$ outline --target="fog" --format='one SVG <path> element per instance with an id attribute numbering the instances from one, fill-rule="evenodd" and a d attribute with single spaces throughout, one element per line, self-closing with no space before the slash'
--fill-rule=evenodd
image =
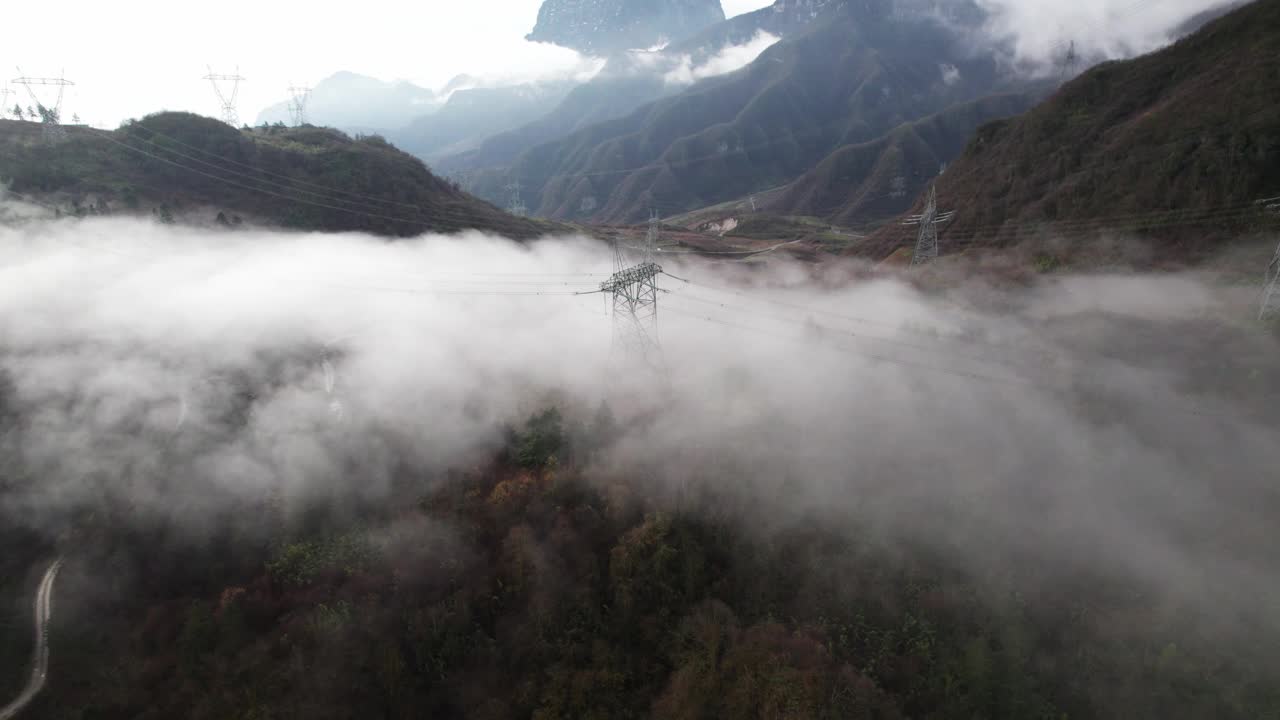
<path id="1" fill-rule="evenodd" d="M 739 69 L 753 62 L 766 50 L 780 40 L 778 36 L 759 30 L 750 40 L 739 45 L 726 46 L 700 64 L 695 65 L 693 59 L 688 54 L 677 57 L 676 66 L 664 74 L 664 81 L 670 85 L 686 85 L 703 79 L 728 73 Z"/>
<path id="2" fill-rule="evenodd" d="M 953 276 L 930 286 L 849 264 L 820 269 L 776 259 L 768 269 L 703 262 L 666 252 L 659 319 L 662 368 L 631 364 L 612 351 L 606 297 L 588 293 L 613 270 L 610 250 L 585 238 L 557 238 L 524 245 L 476 233 L 393 242 L 362 236 L 178 228 L 125 219 L 50 222 L 29 217 L 0 229 L 0 328 L 8 486 L 0 500 L 1 520 L 60 535 L 102 507 L 126 508 L 134 522 L 173 521 L 193 536 L 207 531 L 242 502 L 271 495 L 293 502 L 338 495 L 378 501 L 407 466 L 442 483 L 445 470 L 482 463 L 502 441 L 502 427 L 556 402 L 573 424 L 586 424 L 606 402 L 623 431 L 584 471 L 595 483 L 624 483 L 638 496 L 726 514 L 761 532 L 817 521 L 893 542 L 924 542 L 976 573 L 1007 571 L 1017 562 L 1127 576 L 1229 628 L 1274 628 L 1278 569 L 1271 543 L 1277 502 L 1277 341 L 1248 322 L 1251 290 L 1197 274 L 1061 276 L 1011 288 Z"/>
<path id="3" fill-rule="evenodd" d="M 1053 0 L 977 0 L 977 4 L 990 15 L 985 28 L 990 37 L 1007 44 L 1015 61 L 1025 67 L 1047 72 L 1064 59 L 1072 42 L 1083 63 L 1077 71 L 1096 61 L 1125 58 L 1152 51 L 1170 42 L 1179 26 L 1198 13 L 1233 4 L 1233 0 L 1163 0 L 1159 2 L 1145 2 L 1141 0 L 1084 0 L 1080 2 L 1060 2 Z"/>

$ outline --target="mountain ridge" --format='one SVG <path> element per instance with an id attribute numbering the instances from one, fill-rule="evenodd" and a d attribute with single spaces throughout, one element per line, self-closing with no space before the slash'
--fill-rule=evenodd
<path id="1" fill-rule="evenodd" d="M 1241 231 L 1236 220 L 1247 220 L 1247 207 L 1238 216 L 1215 215 L 1216 209 L 1245 206 L 1261 196 L 1280 194 L 1280 107 L 1274 102 L 1280 91 L 1280 5 L 1263 0 L 1234 10 L 1162 50 L 1134 59 L 1104 63 L 1080 75 L 1027 113 L 982 126 L 935 186 L 945 206 L 959 210 L 940 238 L 944 248 L 1008 244 L 1066 227 L 1070 237 L 1118 229 L 1157 235 L 1168 245 L 1196 254 Z M 857 252 L 882 257 L 907 243 L 901 233 L 887 229 L 873 235 Z M 917 198 L 911 212 L 920 212 L 924 198 Z"/>
<path id="2" fill-rule="evenodd" d="M 393 237 L 471 229 L 494 231 L 516 238 L 531 238 L 553 230 L 554 225 L 511 216 L 433 175 L 421 161 L 395 148 L 379 136 L 350 137 L 336 130 L 314 127 L 239 130 L 216 120 L 186 113 L 164 112 L 130 122 L 113 132 L 69 126 L 67 139 L 55 145 L 42 141 L 39 123 L 0 120 L 0 166 L 13 191 L 56 207 L 65 214 L 150 214 L 167 222 L 176 219 L 204 224 L 236 225 L 239 218 L 254 223 L 306 230 L 363 231 Z"/>

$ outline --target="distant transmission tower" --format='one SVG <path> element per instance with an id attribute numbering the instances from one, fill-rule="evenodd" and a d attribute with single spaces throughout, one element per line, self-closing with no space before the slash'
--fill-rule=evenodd
<path id="1" fill-rule="evenodd" d="M 46 142 L 53 143 L 59 142 L 66 138 L 66 130 L 60 125 L 61 107 L 66 87 L 75 84 L 61 77 L 55 78 L 46 78 L 22 76 L 11 81 L 25 87 L 40 116 L 43 128 L 43 135 Z M 34 88 L 39 87 L 51 87 L 56 89 L 56 94 L 52 104 L 43 103 Z"/>
<path id="2" fill-rule="evenodd" d="M 937 226 L 952 219 L 954 215 L 954 210 L 943 213 L 937 212 L 936 193 L 936 187 L 931 185 L 929 197 L 923 214 L 910 216 L 904 221 L 904 225 L 920 225 L 912 261 L 913 266 L 927 264 L 938 257 L 938 247 Z"/>
<path id="3" fill-rule="evenodd" d="M 239 84 L 247 79 L 237 73 L 229 75 L 213 73 L 211 67 L 207 67 L 209 73 L 201 79 L 209 81 L 220 104 L 223 121 L 233 127 L 239 127 L 239 120 L 236 106 Z M 230 83 L 230 91 L 225 93 L 220 83 Z"/>
<path id="4" fill-rule="evenodd" d="M 306 107 L 312 89 L 308 87 L 290 86 L 288 90 L 290 94 L 289 108 L 293 126 L 300 127 L 306 124 Z"/>
<path id="5" fill-rule="evenodd" d="M 0 87 L 0 117 L 1 117 L 9 112 L 10 108 L 8 104 L 10 98 L 14 96 L 14 91 L 10 90 L 7 81 L 1 89 Z"/>
<path id="6" fill-rule="evenodd" d="M 612 294 L 613 322 L 613 353 L 615 361 L 653 373 L 662 373 L 663 363 L 656 330 L 658 303 L 657 278 L 664 270 L 653 260 L 660 232 L 658 213 L 651 211 L 648 229 L 639 264 L 628 265 L 620 242 L 615 241 L 615 273 L 601 285 L 601 291 Z"/>
<path id="7" fill-rule="evenodd" d="M 1264 289 L 1259 312 L 1259 319 L 1265 321 L 1273 318 L 1280 317 L 1280 246 L 1278 246 L 1266 272 Z"/>
<path id="8" fill-rule="evenodd" d="M 522 186 L 518 179 L 505 188 L 512 192 L 512 197 L 509 212 L 513 215 L 522 217 L 527 215 L 528 210 L 522 200 L 521 193 Z"/>
<path id="9" fill-rule="evenodd" d="M 1059 62 L 1059 85 L 1074 77 L 1076 68 L 1079 61 L 1079 56 L 1076 48 L 1076 44 L 1073 39 L 1069 44 L 1065 53 Z"/>

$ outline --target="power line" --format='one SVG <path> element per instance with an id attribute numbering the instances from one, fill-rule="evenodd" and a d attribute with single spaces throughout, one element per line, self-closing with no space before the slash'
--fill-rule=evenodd
<path id="1" fill-rule="evenodd" d="M 351 196 L 355 198 L 372 201 L 383 204 L 418 209 L 418 205 L 410 203 L 405 203 L 375 196 L 358 193 L 298 179 L 219 155 L 184 142 L 176 138 L 160 132 L 142 122 L 135 122 L 128 126 L 130 130 L 140 128 L 171 143 L 181 146 L 187 149 L 219 160 L 227 164 L 244 168 L 266 176 L 278 178 L 300 186 L 315 188 L 326 194 Z M 230 170 L 225 168 L 218 169 Z"/>
<path id="2" fill-rule="evenodd" d="M 81 128 L 86 132 L 95 133 L 107 141 L 139 154 L 195 174 L 233 186 L 265 195 L 298 203 L 366 217 L 400 223 L 422 230 L 429 228 L 433 221 L 444 220 L 472 220 L 472 216 L 458 213 L 440 212 L 434 217 L 409 218 L 377 212 L 370 212 L 297 197 L 251 185 L 185 165 L 168 158 L 160 156 L 116 139 L 109 132 L 88 128 Z M 253 182 L 265 183 L 265 181 L 252 179 Z M 226 168 L 217 168 L 225 172 Z M 287 191 L 296 191 L 293 187 Z M 149 142 L 140 138 L 144 142 Z"/>
<path id="3" fill-rule="evenodd" d="M 895 365 L 929 373 L 948 375 L 987 383 L 1018 387 L 1042 387 L 1042 383 L 1025 377 L 1014 377 L 990 374 L 951 367 L 946 367 L 918 361 L 851 348 L 828 341 L 824 344 L 836 350 L 879 362 Z M 668 311 L 707 322 L 794 341 L 796 338 L 754 326 L 676 308 L 668 308 Z M 1236 419 L 1231 416 L 1188 407 L 1178 404 L 1145 401 L 1134 404 L 1200 417 L 1220 419 Z M 851 333 L 807 320 L 793 323 L 805 328 L 829 335 L 847 335 Z"/>

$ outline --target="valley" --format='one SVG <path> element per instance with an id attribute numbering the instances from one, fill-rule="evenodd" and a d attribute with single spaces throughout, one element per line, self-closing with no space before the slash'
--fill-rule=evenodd
<path id="1" fill-rule="evenodd" d="M 1201 0 L 1056 5 L 1017 0 L 555 0 L 404 9 L 372 3 L 338 19 L 252 7 L 262 26 L 300 28 L 291 59 L 209 76 L 223 120 L 157 92 L 151 112 L 104 125 L 70 118 L 94 96 L 68 80 L 19 75 L 0 106 L 0 318 L 0 720 L 382 718 L 571 719 L 1266 718 L 1280 715 L 1280 562 L 1274 553 L 1280 488 L 1280 3 Z M 103 16 L 122 47 L 97 55 L 111 69 L 151 43 L 135 25 Z M 318 82 L 259 92 L 252 83 L 303 69 Z M 163 46 L 175 64 L 206 50 Z"/>

